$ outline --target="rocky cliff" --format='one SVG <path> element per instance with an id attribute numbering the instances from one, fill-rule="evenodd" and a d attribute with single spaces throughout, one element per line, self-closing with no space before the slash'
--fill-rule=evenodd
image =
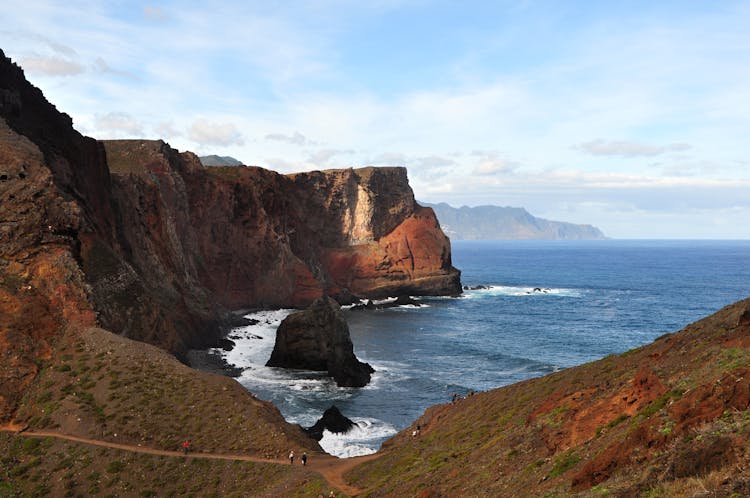
<path id="1" fill-rule="evenodd" d="M 0 419 L 6 419 L 24 388 L 37 373 L 40 359 L 49 356 L 58 337 L 69 327 L 100 325 L 116 333 L 154 344 L 181 355 L 189 348 L 209 346 L 218 340 L 229 309 L 305 305 L 326 294 L 346 301 L 354 296 L 378 297 L 390 294 L 460 294 L 459 272 L 451 266 L 450 246 L 432 211 L 416 204 L 403 168 L 368 168 L 283 175 L 256 167 L 203 167 L 197 155 L 177 152 L 162 141 L 129 140 L 100 143 L 73 130 L 71 118 L 57 111 L 25 78 L 23 72 L 0 52 L 0 357 Z"/>

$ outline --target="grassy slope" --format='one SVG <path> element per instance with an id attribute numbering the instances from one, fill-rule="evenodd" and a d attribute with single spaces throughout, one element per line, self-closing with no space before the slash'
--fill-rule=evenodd
<path id="1" fill-rule="evenodd" d="M 16 415 L 16 423 L 40 430 L 46 429 L 89 438 L 128 444 L 140 444 L 158 449 L 177 450 L 184 439 L 189 439 L 195 450 L 204 452 L 249 454 L 266 458 L 284 458 L 292 447 L 314 453 L 322 451 L 316 443 L 305 436 L 299 428 L 286 423 L 278 410 L 269 403 L 258 400 L 233 379 L 193 370 L 178 362 L 174 357 L 155 347 L 118 336 L 98 328 L 90 328 L 82 331 L 68 330 L 50 360 L 43 363 L 42 370 L 31 389 L 27 392 Z"/>
<path id="2" fill-rule="evenodd" d="M 423 428 L 419 437 L 411 437 L 412 426 L 385 444 L 382 457 L 358 467 L 347 475 L 354 484 L 369 490 L 367 496 L 601 496 L 688 496 L 709 491 L 717 496 L 750 496 L 750 411 L 750 300 L 745 300 L 642 348 L 540 378 L 473 396 L 457 403 L 432 407 L 416 422 Z"/>
<path id="3" fill-rule="evenodd" d="M 0 497 L 64 496 L 177 497 L 188 496 L 215 497 L 234 496 L 274 497 L 282 496 L 297 497 L 314 496 L 331 488 L 316 474 L 307 472 L 299 466 L 278 465 L 235 461 L 224 461 L 147 455 L 112 449 L 95 447 L 47 438 L 33 438 L 15 437 L 6 433 L 0 433 Z"/>

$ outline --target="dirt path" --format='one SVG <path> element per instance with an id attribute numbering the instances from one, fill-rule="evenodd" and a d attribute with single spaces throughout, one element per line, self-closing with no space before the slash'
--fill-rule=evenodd
<path id="1" fill-rule="evenodd" d="M 32 437 L 49 437 L 67 440 L 85 444 L 153 455 L 190 458 L 247 461 L 261 463 L 270 463 L 282 465 L 289 465 L 288 460 L 270 459 L 262 458 L 249 455 L 191 452 L 186 455 L 180 451 L 163 450 L 137 445 L 124 444 L 107 441 L 86 438 L 49 431 L 34 431 L 24 430 L 21 426 L 10 425 L 0 426 L 0 431 L 13 433 L 17 436 Z M 309 457 L 307 467 L 311 471 L 317 472 L 323 476 L 329 484 L 352 497 L 359 495 L 363 490 L 350 485 L 344 480 L 344 474 L 356 466 L 367 461 L 373 460 L 379 457 L 378 453 L 359 457 L 342 459 L 329 455 L 314 455 Z"/>

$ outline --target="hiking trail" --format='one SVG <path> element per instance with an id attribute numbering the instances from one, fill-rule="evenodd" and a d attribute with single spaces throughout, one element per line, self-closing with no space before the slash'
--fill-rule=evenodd
<path id="1" fill-rule="evenodd" d="M 290 465 L 286 459 L 268 459 L 249 455 L 195 452 L 191 451 L 186 454 L 181 451 L 163 450 L 144 446 L 92 439 L 49 431 L 38 431 L 26 430 L 21 426 L 8 424 L 0 427 L 0 431 L 12 433 L 17 436 L 30 437 L 49 437 L 97 446 L 139 453 L 173 457 L 207 459 L 245 461 L 283 465 Z M 320 474 L 329 484 L 352 497 L 357 496 L 364 491 L 347 483 L 344 478 L 344 474 L 361 463 L 379 458 L 379 454 L 375 453 L 368 455 L 343 459 L 330 455 L 311 455 L 305 467 Z"/>

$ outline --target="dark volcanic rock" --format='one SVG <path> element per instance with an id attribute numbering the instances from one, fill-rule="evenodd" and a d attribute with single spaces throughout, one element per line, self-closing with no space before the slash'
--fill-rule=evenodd
<path id="1" fill-rule="evenodd" d="M 303 429 L 308 435 L 318 441 L 322 439 L 324 430 L 339 434 L 347 432 L 357 425 L 357 424 L 342 414 L 336 406 L 332 405 L 330 408 L 326 409 L 321 418 L 311 427 Z"/>
<path id="2" fill-rule="evenodd" d="M 354 354 L 348 326 L 339 305 L 331 298 L 325 297 L 317 300 L 306 310 L 291 314 L 283 320 L 277 331 L 275 346 L 267 366 L 322 371 L 326 371 L 341 387 L 361 387 L 369 383 L 371 375 L 374 371 L 370 365 L 359 361 Z"/>
<path id="3" fill-rule="evenodd" d="M 476 285 L 474 286 L 464 285 L 462 290 L 486 290 L 491 288 L 490 286 L 484 285 Z"/>

